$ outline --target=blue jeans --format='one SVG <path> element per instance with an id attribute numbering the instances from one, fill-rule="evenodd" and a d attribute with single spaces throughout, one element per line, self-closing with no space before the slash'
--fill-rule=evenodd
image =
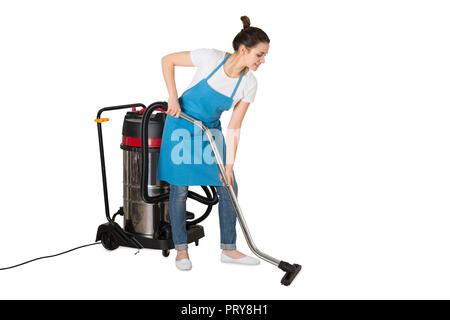
<path id="1" fill-rule="evenodd" d="M 170 222 L 171 220 L 172 237 L 176 250 L 186 250 L 188 247 L 187 243 L 186 222 L 186 203 L 188 190 L 188 186 L 184 186 L 170 185 L 169 210 Z M 236 215 L 231 200 L 225 187 L 221 186 L 216 186 L 219 200 L 219 219 L 220 227 L 221 249 L 230 250 L 236 249 Z M 238 190 L 236 183 L 233 189 L 237 198 Z"/>

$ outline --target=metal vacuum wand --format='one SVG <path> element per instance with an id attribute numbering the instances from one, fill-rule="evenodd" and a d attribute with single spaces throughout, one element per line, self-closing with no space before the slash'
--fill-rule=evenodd
<path id="1" fill-rule="evenodd" d="M 301 265 L 287 263 L 287 262 L 278 260 L 264 253 L 257 248 L 253 241 L 246 223 L 241 209 L 237 200 L 237 198 L 232 187 L 225 178 L 223 180 L 227 191 L 232 201 L 232 203 L 242 230 L 248 245 L 254 254 L 263 260 L 277 266 L 281 269 L 286 272 L 281 281 L 282 284 L 287 286 L 291 284 L 301 269 Z M 201 129 L 206 135 L 209 141 L 222 177 L 226 177 L 224 165 L 210 130 L 199 121 L 183 113 L 180 113 L 180 117 L 192 123 Z"/>

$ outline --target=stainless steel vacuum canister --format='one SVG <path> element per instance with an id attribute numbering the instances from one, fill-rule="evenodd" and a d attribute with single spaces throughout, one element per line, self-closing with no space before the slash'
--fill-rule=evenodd
<path id="1" fill-rule="evenodd" d="M 140 179 L 142 171 L 141 138 L 141 130 L 142 116 L 141 112 L 135 111 L 131 111 L 126 114 L 123 125 L 121 150 L 123 148 L 123 193 L 124 229 L 129 232 L 149 238 L 155 238 L 159 227 L 163 221 L 169 223 L 168 206 L 168 200 L 152 204 L 145 203 L 141 198 L 140 187 Z M 150 119 L 148 129 L 149 158 L 148 181 L 148 188 L 149 196 L 155 196 L 169 192 L 169 184 L 163 181 L 157 180 L 157 176 L 158 162 L 164 121 L 166 115 L 163 113 L 154 113 Z"/>

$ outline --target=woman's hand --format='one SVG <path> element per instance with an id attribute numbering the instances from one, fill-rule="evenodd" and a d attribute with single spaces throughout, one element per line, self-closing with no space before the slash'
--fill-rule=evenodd
<path id="1" fill-rule="evenodd" d="M 231 165 L 226 165 L 225 168 L 225 172 L 226 178 L 228 182 L 228 184 L 232 186 L 234 188 L 233 168 L 233 166 Z M 219 174 L 220 179 L 223 184 L 224 188 L 225 186 L 225 184 L 223 179 L 222 174 Z"/>
<path id="2" fill-rule="evenodd" d="M 170 96 L 168 100 L 168 108 L 166 112 L 166 114 L 168 114 L 176 118 L 177 118 L 180 116 L 181 110 L 179 103 L 178 98 L 174 96 Z"/>

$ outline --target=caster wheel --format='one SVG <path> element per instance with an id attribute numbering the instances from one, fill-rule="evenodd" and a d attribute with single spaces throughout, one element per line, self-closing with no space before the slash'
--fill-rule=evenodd
<path id="1" fill-rule="evenodd" d="M 197 239 L 195 242 L 196 247 L 197 246 L 199 245 L 199 241 Z"/>
<path id="2" fill-rule="evenodd" d="M 104 248 L 108 250 L 114 250 L 118 248 L 119 247 L 119 243 L 118 245 L 117 241 L 112 234 L 108 232 L 104 232 L 101 236 L 101 242 Z"/>
<path id="3" fill-rule="evenodd" d="M 162 250 L 162 254 L 164 257 L 168 257 L 170 253 L 170 250 Z"/>

